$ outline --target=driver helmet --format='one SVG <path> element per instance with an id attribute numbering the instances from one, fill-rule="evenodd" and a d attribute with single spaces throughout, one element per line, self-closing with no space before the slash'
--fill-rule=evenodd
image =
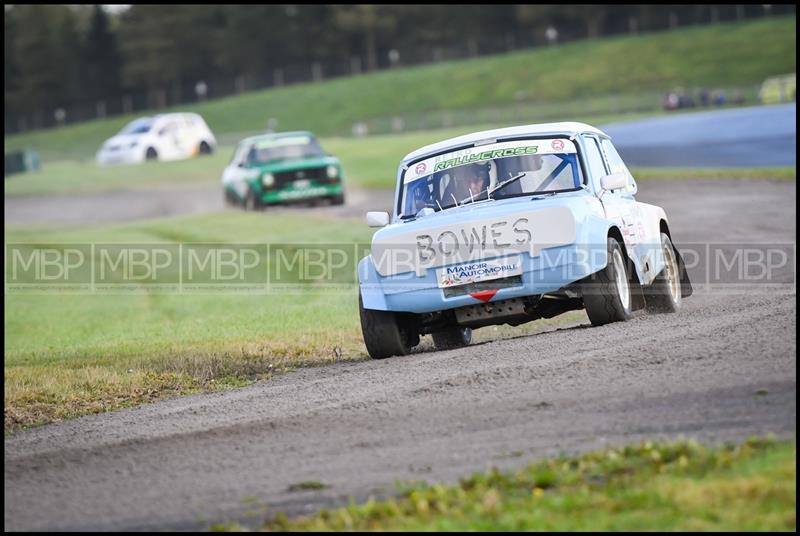
<path id="1" fill-rule="evenodd" d="M 431 202 L 431 198 L 429 189 L 427 183 L 424 181 L 419 181 L 419 184 L 414 188 L 412 193 L 413 197 L 414 205 L 417 208 L 421 208 L 427 205 Z"/>
<path id="2" fill-rule="evenodd" d="M 481 179 L 482 183 L 481 189 L 484 190 L 490 185 L 490 179 L 489 164 L 474 163 L 465 166 L 464 175 L 467 179 L 468 182 L 472 182 L 473 178 L 477 177 Z"/>

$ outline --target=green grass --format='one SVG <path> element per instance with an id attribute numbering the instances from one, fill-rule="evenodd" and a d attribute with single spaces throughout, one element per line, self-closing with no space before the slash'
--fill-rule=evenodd
<path id="1" fill-rule="evenodd" d="M 172 162 L 149 162 L 138 165 L 107 167 L 96 166 L 93 161 L 61 161 L 44 164 L 39 171 L 22 174 L 15 174 L 5 179 L 5 195 L 28 195 L 131 190 L 151 190 L 165 188 L 173 189 L 182 187 L 205 186 L 220 182 L 223 168 L 227 165 L 232 153 L 232 149 L 206 157 Z"/>
<path id="2" fill-rule="evenodd" d="M 406 486 L 398 498 L 361 504 L 291 520 L 282 514 L 274 515 L 262 529 L 272 531 L 651 531 L 796 531 L 796 442 L 767 439 L 750 439 L 739 445 L 731 444 L 710 448 L 691 441 L 664 443 L 649 442 L 572 457 L 563 456 L 537 462 L 515 472 L 501 472 L 495 469 L 463 479 L 456 485 L 422 483 Z M 218 525 L 215 530 L 239 530 L 239 525 Z"/>
<path id="3" fill-rule="evenodd" d="M 186 294 L 149 292 L 143 283 L 138 290 L 120 294 L 6 294 L 5 307 L 5 422 L 7 430 L 90 412 L 103 411 L 165 396 L 228 385 L 238 385 L 292 366 L 364 357 L 357 318 L 357 294 L 328 293 L 310 292 L 244 295 L 227 292 Z M 302 242 L 326 240 L 348 243 L 368 241 L 370 230 L 359 221 L 343 220 L 334 222 L 311 216 L 268 216 L 228 212 L 209 216 L 155 220 L 149 222 L 88 229 L 56 230 L 33 228 L 6 229 L 6 242 L 95 243 L 254 242 Z"/>
<path id="4" fill-rule="evenodd" d="M 345 244 L 345 250 L 352 253 L 349 264 L 333 272 L 328 285 L 307 284 L 286 290 L 273 287 L 268 293 L 263 285 L 254 292 L 198 290 L 159 291 L 145 282 L 133 284 L 134 289 L 76 293 L 32 292 L 7 288 L 4 307 L 5 359 L 4 375 L 5 431 L 9 431 L 81 415 L 112 410 L 177 395 L 239 386 L 299 366 L 314 366 L 338 361 L 368 358 L 361 336 L 354 263 L 362 255 L 353 249 L 353 244 L 368 244 L 373 232 L 359 219 L 326 219 L 318 216 L 228 212 L 89 228 L 57 229 L 42 227 L 6 228 L 6 243 L 50 244 L 63 249 L 66 244 L 169 244 L 198 242 L 271 244 L 273 255 L 260 261 L 259 270 L 267 262 L 272 276 L 276 276 L 275 244 L 304 243 Z M 586 322 L 582 310 L 517 328 L 491 327 L 476 331 L 475 341 L 534 333 L 564 323 Z M 298 282 L 299 263 L 294 270 L 285 270 L 282 281 L 291 284 Z M 122 281 L 118 272 L 113 272 L 112 285 Z M 166 272 L 158 281 L 167 281 L 174 272 Z M 428 336 L 420 348 L 432 348 Z M 6 270 L 7 284 L 15 282 Z"/>
<path id="5" fill-rule="evenodd" d="M 180 108 L 200 112 L 218 136 L 264 129 L 270 116 L 278 119 L 280 130 L 308 129 L 325 136 L 348 134 L 353 124 L 360 121 L 381 122 L 395 116 L 409 117 L 417 127 L 429 129 L 437 126 L 422 120 L 444 110 L 469 117 L 477 109 L 497 107 L 514 112 L 520 104 L 539 106 L 526 121 L 533 121 L 551 107 L 563 103 L 560 113 L 605 113 L 642 107 L 641 94 L 650 91 L 651 110 L 660 106 L 659 94 L 675 87 L 753 87 L 769 76 L 795 71 L 796 21 L 793 15 L 745 22 L 677 29 L 673 31 L 599 39 L 487 57 L 391 70 L 360 76 L 255 92 Z M 54 129 L 5 137 L 5 151 L 29 147 L 38 150 L 45 162 L 66 158 L 90 157 L 103 141 L 140 113 Z M 472 123 L 486 122 L 479 116 Z M 584 101 L 590 104 L 574 108 Z"/>
<path id="6" fill-rule="evenodd" d="M 782 167 L 745 168 L 674 168 L 670 167 L 662 168 L 634 168 L 632 172 L 637 180 L 670 179 L 758 179 L 792 181 L 796 180 L 796 167 L 792 166 Z"/>

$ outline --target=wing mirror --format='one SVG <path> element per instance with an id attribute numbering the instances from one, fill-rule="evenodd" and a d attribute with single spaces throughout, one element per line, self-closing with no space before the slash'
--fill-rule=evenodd
<path id="1" fill-rule="evenodd" d="M 371 211 L 366 213 L 366 222 L 369 227 L 383 227 L 389 224 L 389 215 L 387 212 L 379 211 Z"/>
<path id="2" fill-rule="evenodd" d="M 626 187 L 628 180 L 627 173 L 622 172 L 615 173 L 603 176 L 600 181 L 601 187 L 604 190 L 615 190 L 620 189 Z"/>

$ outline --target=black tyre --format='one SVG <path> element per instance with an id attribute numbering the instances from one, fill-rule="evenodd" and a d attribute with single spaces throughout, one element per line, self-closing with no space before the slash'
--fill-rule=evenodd
<path id="1" fill-rule="evenodd" d="M 607 241 L 608 262 L 605 268 L 597 272 L 585 280 L 582 286 L 583 299 L 587 314 L 592 324 L 596 326 L 618 321 L 624 321 L 630 318 L 632 314 L 632 299 L 626 257 L 619 243 L 616 239 L 609 237 Z"/>
<path id="2" fill-rule="evenodd" d="M 456 326 L 444 331 L 432 333 L 434 343 L 436 350 L 442 350 L 463 347 L 469 345 L 471 341 L 472 329 L 468 328 Z"/>
<path id="3" fill-rule="evenodd" d="M 679 267 L 676 253 L 669 237 L 666 233 L 661 233 L 662 248 L 665 260 L 665 266 L 650 286 L 645 289 L 646 310 L 650 313 L 668 313 L 675 312 L 680 308 L 682 300 L 682 294 Z"/>
<path id="4" fill-rule="evenodd" d="M 345 203 L 345 199 L 344 194 L 340 194 L 331 198 L 331 204 L 334 205 L 342 205 Z"/>
<path id="5" fill-rule="evenodd" d="M 202 155 L 208 155 L 212 154 L 213 150 L 213 149 L 210 144 L 209 145 L 206 141 L 202 141 L 199 146 L 199 154 Z"/>
<path id="6" fill-rule="evenodd" d="M 149 161 L 153 161 L 158 159 L 158 155 L 157 151 L 153 148 L 149 147 L 146 152 L 145 158 Z"/>
<path id="7" fill-rule="evenodd" d="M 359 295 L 359 309 L 363 338 L 369 354 L 374 359 L 381 359 L 409 353 L 410 349 L 419 342 L 418 334 L 411 334 L 406 327 L 402 326 L 398 314 L 392 312 L 364 309 L 361 295 Z"/>
<path id="8" fill-rule="evenodd" d="M 258 210 L 262 207 L 260 202 L 255 192 L 251 189 L 249 189 L 243 203 L 245 211 L 254 211 Z"/>

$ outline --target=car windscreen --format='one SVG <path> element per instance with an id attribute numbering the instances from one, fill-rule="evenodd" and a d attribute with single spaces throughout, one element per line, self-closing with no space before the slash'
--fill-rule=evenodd
<path id="1" fill-rule="evenodd" d="M 120 134 L 136 134 L 147 133 L 152 127 L 154 123 L 154 120 L 150 118 L 142 118 L 133 121 L 124 127 L 120 132 Z"/>
<path id="2" fill-rule="evenodd" d="M 250 164 L 262 164 L 271 163 L 284 160 L 291 160 L 313 158 L 327 156 L 315 138 L 308 136 L 294 136 L 262 141 L 258 141 L 254 143 L 247 156 L 247 162 Z"/>
<path id="3" fill-rule="evenodd" d="M 412 163 L 403 175 L 401 217 L 412 217 L 425 207 L 438 211 L 481 200 L 506 198 L 524 195 L 579 189 L 583 181 L 576 145 L 567 138 L 518 140 L 462 149 Z"/>

